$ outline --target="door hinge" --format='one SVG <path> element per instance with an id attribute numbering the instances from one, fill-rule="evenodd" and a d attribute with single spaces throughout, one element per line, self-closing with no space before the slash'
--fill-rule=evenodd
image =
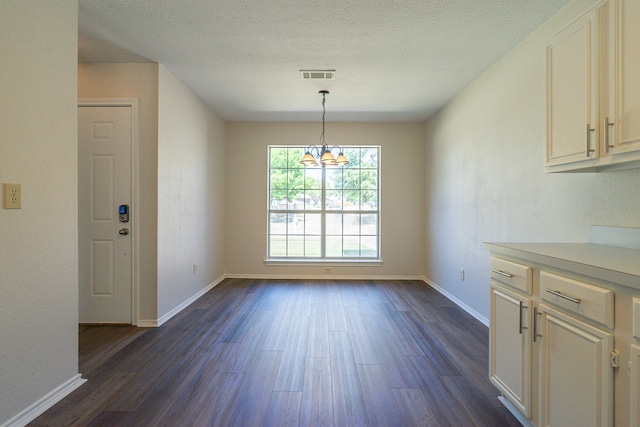
<path id="1" fill-rule="evenodd" d="M 610 354 L 610 361 L 612 368 L 619 368 L 619 354 L 617 350 L 613 350 Z"/>

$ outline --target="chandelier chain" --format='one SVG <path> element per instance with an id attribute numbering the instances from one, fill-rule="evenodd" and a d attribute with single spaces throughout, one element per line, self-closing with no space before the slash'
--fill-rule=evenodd
<path id="1" fill-rule="evenodd" d="M 322 103 L 323 112 L 322 117 L 322 127 L 321 142 L 322 146 L 326 146 L 325 137 L 325 122 L 326 106 L 325 108 L 326 93 L 322 93 L 323 96 Z"/>

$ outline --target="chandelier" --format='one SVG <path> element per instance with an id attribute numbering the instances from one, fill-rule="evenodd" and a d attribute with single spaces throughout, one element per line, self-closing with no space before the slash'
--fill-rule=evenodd
<path id="1" fill-rule="evenodd" d="M 317 160 L 319 160 L 322 166 L 342 166 L 349 163 L 348 159 L 344 156 L 342 148 L 336 145 L 331 147 L 328 146 L 325 140 L 325 116 L 326 112 L 325 103 L 325 99 L 329 91 L 325 90 L 318 91 L 322 96 L 322 106 L 323 110 L 322 119 L 322 133 L 320 139 L 320 146 L 310 145 L 306 148 L 305 153 L 300 162 L 305 166 L 317 166 L 318 164 Z M 332 151 L 338 151 L 337 159 L 332 153 Z"/>

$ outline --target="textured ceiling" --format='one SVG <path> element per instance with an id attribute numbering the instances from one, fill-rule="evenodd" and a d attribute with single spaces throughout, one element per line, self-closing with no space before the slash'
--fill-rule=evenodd
<path id="1" fill-rule="evenodd" d="M 320 89 L 327 89 L 327 121 L 424 121 L 567 2 L 563 0 L 328 0 L 321 1 L 261 0 L 79 0 L 79 60 L 83 62 L 158 62 L 183 82 L 226 121 L 316 121 L 321 115 Z M 334 81 L 303 81 L 298 72 L 302 69 L 336 69 Z"/>

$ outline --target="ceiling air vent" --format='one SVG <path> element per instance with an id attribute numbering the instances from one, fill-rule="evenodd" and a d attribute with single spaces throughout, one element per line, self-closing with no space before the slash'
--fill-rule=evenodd
<path id="1" fill-rule="evenodd" d="M 335 77 L 335 70 L 300 70 L 300 73 L 303 80 L 333 80 Z"/>

